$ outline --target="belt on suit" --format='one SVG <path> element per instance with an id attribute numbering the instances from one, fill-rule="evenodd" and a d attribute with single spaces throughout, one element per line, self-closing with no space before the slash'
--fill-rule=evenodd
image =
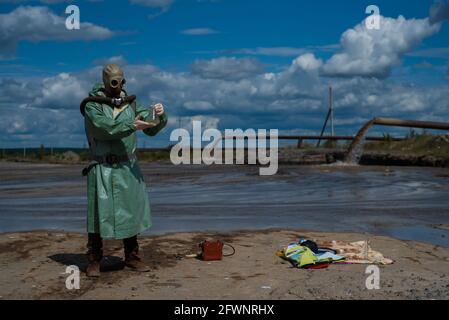
<path id="1" fill-rule="evenodd" d="M 82 176 L 86 176 L 93 167 L 98 164 L 105 164 L 112 165 L 137 159 L 136 155 L 134 153 L 132 154 L 119 155 L 113 154 L 108 154 L 100 156 L 93 156 L 91 161 L 82 171 Z"/>

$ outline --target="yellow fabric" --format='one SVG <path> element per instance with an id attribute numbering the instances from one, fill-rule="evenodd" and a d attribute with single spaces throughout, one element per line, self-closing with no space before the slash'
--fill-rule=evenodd
<path id="1" fill-rule="evenodd" d="M 302 267 L 306 265 L 315 264 L 315 263 L 318 259 L 317 258 L 309 248 L 305 247 L 303 248 L 305 249 L 301 255 L 299 263 L 299 267 Z"/>
<path id="2" fill-rule="evenodd" d="M 287 260 L 296 262 L 300 268 L 306 265 L 315 264 L 318 259 L 309 248 L 304 246 L 298 245 L 291 245 L 276 253 L 276 254 L 282 258 Z"/>
<path id="3" fill-rule="evenodd" d="M 344 261 L 346 257 L 335 255 L 330 255 L 325 253 L 318 255 L 314 253 L 311 249 L 305 246 L 298 244 L 290 244 L 290 245 L 276 252 L 276 255 L 288 261 L 292 262 L 296 266 L 300 268 L 309 265 L 326 262 L 331 263 L 335 262 Z"/>
<path id="4" fill-rule="evenodd" d="M 122 112 L 125 108 L 129 106 L 129 104 L 126 104 L 120 108 L 118 107 L 114 107 L 113 114 L 113 118 L 115 119 L 120 112 Z"/>

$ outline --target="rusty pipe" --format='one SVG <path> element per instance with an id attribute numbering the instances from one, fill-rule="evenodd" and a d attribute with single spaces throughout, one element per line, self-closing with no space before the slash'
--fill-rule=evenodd
<path id="1" fill-rule="evenodd" d="M 356 163 L 358 163 L 360 159 L 363 148 L 363 144 L 362 142 L 367 132 L 371 126 L 376 125 L 391 126 L 406 127 L 417 128 L 430 129 L 445 130 L 449 130 L 449 123 L 435 122 L 426 121 L 408 120 L 397 119 L 389 118 L 375 118 L 366 123 L 359 131 L 350 146 L 349 146 L 345 161 L 347 162 L 351 161 L 352 163 L 354 158 Z"/>
<path id="2" fill-rule="evenodd" d="M 281 136 L 275 137 L 279 140 L 317 140 L 321 139 L 322 140 L 352 140 L 356 137 L 352 136 L 325 136 L 319 137 L 321 136 L 303 135 L 303 136 L 300 135 L 296 136 Z M 222 136 L 222 139 L 234 139 L 238 140 L 247 139 L 257 139 L 257 136 Z M 373 141 L 385 141 L 386 139 L 385 137 L 378 137 L 370 136 L 365 138 L 366 140 Z M 406 139 L 402 137 L 393 137 L 388 139 L 394 141 L 402 141 Z M 270 139 L 270 136 L 261 136 L 267 139 Z"/>
<path id="3" fill-rule="evenodd" d="M 279 141 L 280 140 L 317 140 L 321 139 L 322 140 L 330 140 L 334 141 L 343 140 L 352 140 L 356 137 L 352 136 L 321 136 L 323 137 L 317 136 L 278 136 Z M 380 137 L 368 136 L 365 140 L 372 141 L 383 141 L 387 140 L 396 141 L 401 141 L 405 140 L 405 138 L 399 137 L 394 137 L 387 139 L 384 137 Z"/>

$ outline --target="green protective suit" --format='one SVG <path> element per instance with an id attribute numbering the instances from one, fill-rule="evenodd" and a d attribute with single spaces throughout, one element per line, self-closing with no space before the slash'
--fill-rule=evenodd
<path id="1" fill-rule="evenodd" d="M 103 238 L 124 239 L 138 234 L 152 225 L 149 199 L 144 180 L 137 159 L 135 158 L 124 162 L 111 165 L 105 163 L 94 166 L 89 172 L 87 178 L 88 208 L 87 231 L 91 233 L 100 233 Z M 135 153 L 137 146 L 137 134 L 133 124 L 135 118 L 138 114 L 144 118 L 150 117 L 150 111 L 136 102 L 136 115 L 131 105 L 126 106 L 114 119 L 113 110 L 109 105 L 92 102 L 88 102 L 85 109 L 85 128 L 92 155 L 101 156 L 109 154 L 124 155 L 130 155 Z M 145 129 L 144 133 L 149 136 L 155 136 L 167 124 L 167 117 L 165 113 L 160 116 L 160 123 L 154 127 Z M 90 93 L 91 96 L 105 96 L 102 91 L 103 85 L 98 83 Z"/>

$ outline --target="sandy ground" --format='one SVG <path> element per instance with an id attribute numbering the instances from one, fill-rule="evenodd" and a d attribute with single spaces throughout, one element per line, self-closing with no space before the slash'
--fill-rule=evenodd
<path id="1" fill-rule="evenodd" d="M 81 272 L 80 290 L 66 290 L 66 265 L 78 265 L 82 271 L 86 268 L 85 249 L 85 235 L 74 233 L 40 232 L 10 233 L 0 234 L 0 299 L 449 299 L 449 249 L 432 245 L 377 236 L 342 233 L 321 233 L 290 230 L 268 230 L 264 231 L 245 231 L 223 234 L 197 233 L 180 233 L 140 238 L 146 262 L 152 267 L 152 272 L 139 274 L 123 267 L 121 241 L 105 241 L 105 258 L 102 263 L 103 274 L 99 279 L 89 279 Z M 295 269 L 274 254 L 283 246 L 300 238 L 314 239 L 318 242 L 335 240 L 350 241 L 364 240 L 368 238 L 373 249 L 381 252 L 387 257 L 395 260 L 394 265 L 380 266 L 380 290 L 366 290 L 366 265 L 331 265 L 328 269 L 314 270 Z M 185 258 L 185 254 L 196 253 L 197 242 L 207 239 L 220 239 L 233 245 L 236 249 L 236 254 L 221 261 L 207 262 L 192 258 Z"/>

